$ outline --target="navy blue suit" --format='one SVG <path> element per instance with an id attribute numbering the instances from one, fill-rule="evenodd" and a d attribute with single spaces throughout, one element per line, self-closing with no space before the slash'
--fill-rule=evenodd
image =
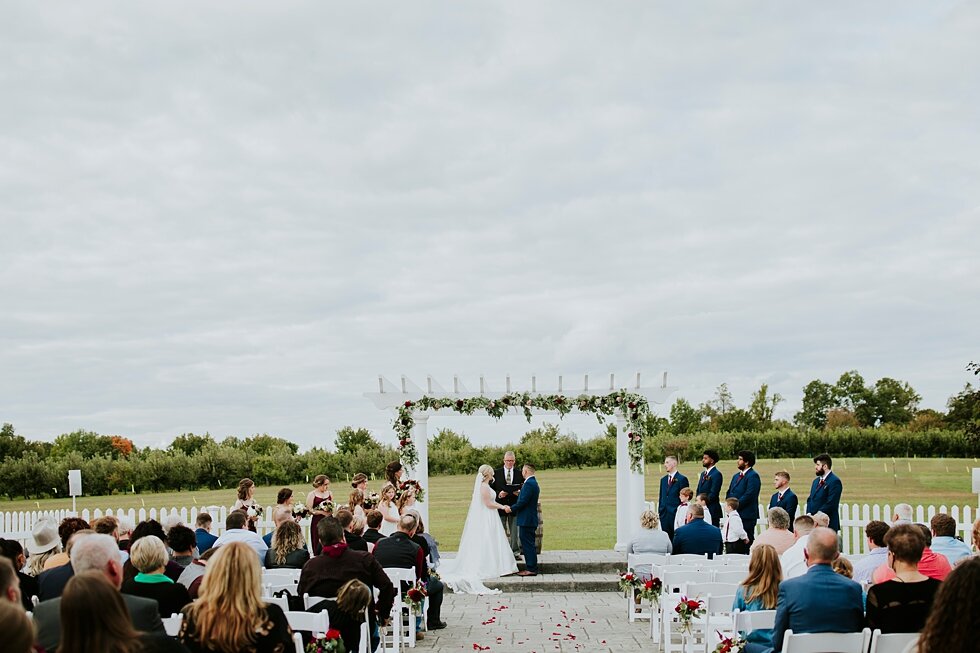
<path id="1" fill-rule="evenodd" d="M 198 528 L 195 532 L 196 542 L 199 555 L 210 549 L 218 538 L 202 528 Z"/>
<path id="2" fill-rule="evenodd" d="M 712 555 L 721 553 L 723 543 L 720 529 L 709 524 L 700 518 L 696 518 L 676 530 L 674 534 L 672 554 L 679 554 L 685 553 L 694 554 L 703 554 L 707 553 Z"/>
<path id="3" fill-rule="evenodd" d="M 829 471 L 823 485 L 820 478 L 815 478 L 812 484 L 810 495 L 807 500 L 806 509 L 807 514 L 813 515 L 817 512 L 823 512 L 830 517 L 829 527 L 834 530 L 840 532 L 839 506 L 842 493 L 842 482 L 834 473 Z"/>
<path id="4" fill-rule="evenodd" d="M 839 633 L 860 632 L 864 625 L 864 617 L 862 589 L 859 583 L 835 573 L 829 564 L 817 564 L 810 567 L 805 575 L 783 581 L 779 588 L 772 649 L 750 644 L 749 653 L 764 651 L 781 651 L 785 630 L 791 630 L 795 633 L 813 633 L 830 632 Z"/>
<path id="5" fill-rule="evenodd" d="M 537 573 L 537 563 L 535 543 L 535 531 L 538 525 L 537 506 L 540 493 L 540 489 L 535 477 L 525 478 L 516 502 L 510 508 L 517 516 L 515 521 L 518 527 L 521 550 L 524 557 L 527 571 Z"/>
<path id="6" fill-rule="evenodd" d="M 660 491 L 658 503 L 658 510 L 661 528 L 672 539 L 674 532 L 674 521 L 677 510 L 681 502 L 679 494 L 680 490 L 690 485 L 687 478 L 679 472 L 675 472 L 672 484 L 668 482 L 669 475 L 664 475 L 660 481 Z"/>
<path id="7" fill-rule="evenodd" d="M 707 506 L 713 523 L 716 527 L 720 526 L 722 511 L 719 503 L 721 490 L 724 478 L 716 466 L 711 469 L 710 473 L 703 472 L 699 477 L 699 481 L 696 490 L 696 496 L 704 493 L 708 494 Z"/>
<path id="8" fill-rule="evenodd" d="M 780 500 L 778 491 L 771 496 L 768 508 L 780 507 L 788 513 L 790 521 L 789 531 L 793 532 L 793 524 L 798 508 L 798 498 L 790 488 L 786 488 Z"/>
<path id="9" fill-rule="evenodd" d="M 739 502 L 738 513 L 742 520 L 745 530 L 748 535 L 750 543 L 754 541 L 755 528 L 759 518 L 759 495 L 761 488 L 761 480 L 758 473 L 751 467 L 743 473 L 736 474 L 731 480 L 726 498 L 736 498 Z"/>

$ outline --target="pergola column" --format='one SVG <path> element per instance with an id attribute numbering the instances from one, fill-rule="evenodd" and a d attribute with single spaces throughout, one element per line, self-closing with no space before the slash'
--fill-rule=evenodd
<path id="1" fill-rule="evenodd" d="M 405 467 L 404 478 L 410 478 L 418 481 L 426 492 L 426 501 L 416 503 L 416 509 L 421 515 L 427 531 L 432 533 L 429 521 L 429 513 L 428 508 L 431 496 L 430 492 L 428 472 L 427 433 L 427 422 L 430 415 L 423 413 L 415 413 L 414 418 L 414 426 L 412 432 L 412 438 L 418 454 L 418 462 L 416 467 L 412 467 L 404 460 L 400 460 Z"/>
<path id="2" fill-rule="evenodd" d="M 641 458 L 639 472 L 632 470 L 627 441 L 628 426 L 625 416 L 620 412 L 617 416 L 616 486 L 617 526 L 616 551 L 625 551 L 627 545 L 639 527 L 639 517 L 645 506 L 644 465 Z"/>

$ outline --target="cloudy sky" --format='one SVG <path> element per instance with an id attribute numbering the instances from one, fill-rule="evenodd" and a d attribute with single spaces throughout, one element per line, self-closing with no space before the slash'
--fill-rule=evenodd
<path id="1" fill-rule="evenodd" d="M 806 382 L 857 368 L 869 382 L 886 375 L 908 381 L 937 409 L 970 378 L 965 363 L 979 359 L 980 267 L 980 8 L 974 3 L 938 1 L 927 3 L 383 3 L 3 3 L 0 41 L 0 418 L 30 438 L 45 439 L 79 428 L 129 436 L 141 445 L 164 444 L 183 431 L 235 436 L 268 431 L 308 446 L 329 445 L 341 425 L 366 426 L 391 443 L 390 419 L 361 396 L 377 388 L 377 375 L 463 380 L 473 390 L 481 373 L 497 390 L 509 373 L 517 386 L 544 378 L 643 374 L 651 381 L 665 369 L 680 395 L 697 403 L 726 381 L 742 406 L 761 382 L 787 397 L 777 414 L 791 418 Z M 528 426 L 520 421 L 437 419 L 429 425 L 462 427 L 476 442 L 515 440 Z M 564 425 L 584 437 L 599 430 L 594 420 L 578 416 Z"/>

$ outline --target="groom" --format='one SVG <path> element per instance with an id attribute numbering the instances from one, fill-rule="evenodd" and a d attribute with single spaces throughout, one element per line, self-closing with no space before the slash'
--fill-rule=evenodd
<path id="1" fill-rule="evenodd" d="M 524 480 L 517 502 L 511 506 L 506 506 L 506 512 L 516 514 L 516 524 L 518 528 L 521 548 L 525 561 L 526 569 L 517 573 L 521 576 L 534 576 L 538 575 L 535 541 L 535 531 L 538 525 L 537 507 L 540 490 L 535 477 L 535 467 L 530 464 L 525 464 L 522 469 L 522 473 Z"/>

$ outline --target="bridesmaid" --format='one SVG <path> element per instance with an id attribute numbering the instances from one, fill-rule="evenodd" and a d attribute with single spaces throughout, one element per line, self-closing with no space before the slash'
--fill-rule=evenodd
<path id="1" fill-rule="evenodd" d="M 368 496 L 368 478 L 366 474 L 362 473 L 358 473 L 353 476 L 351 484 L 353 489 L 359 490 L 363 493 L 365 497 Z"/>
<path id="2" fill-rule="evenodd" d="M 332 514 L 332 510 L 320 510 L 320 505 L 327 501 L 332 502 L 333 498 L 329 490 L 330 480 L 326 475 L 321 474 L 316 476 L 313 481 L 313 489 L 308 495 L 306 501 L 306 506 L 312 511 L 312 515 L 310 530 L 310 537 L 313 557 L 318 555 L 322 548 L 318 537 L 317 526 L 322 518 Z"/>
<path id="3" fill-rule="evenodd" d="M 359 516 L 366 519 L 365 511 L 363 506 L 365 497 L 363 492 L 358 489 L 353 489 L 349 497 L 348 507 L 355 517 Z"/>
<path id="4" fill-rule="evenodd" d="M 404 471 L 402 464 L 399 461 L 395 461 L 388 464 L 385 469 L 385 475 L 387 482 L 391 484 L 395 489 L 399 488 Z"/>
<path id="5" fill-rule="evenodd" d="M 254 498 L 255 484 L 250 478 L 244 478 L 240 480 L 237 491 L 238 497 L 230 510 L 244 510 L 247 515 L 249 509 L 259 507 Z M 253 515 L 248 515 L 247 522 L 247 529 L 253 532 L 257 532 L 256 523 L 258 519 L 258 514 Z"/>
<path id="6" fill-rule="evenodd" d="M 388 536 L 392 534 L 397 530 L 397 526 L 399 519 L 399 512 L 394 500 L 395 494 L 395 487 L 389 482 L 382 487 L 380 501 L 377 510 L 381 512 L 384 520 L 381 525 L 380 532 L 383 536 Z"/>

